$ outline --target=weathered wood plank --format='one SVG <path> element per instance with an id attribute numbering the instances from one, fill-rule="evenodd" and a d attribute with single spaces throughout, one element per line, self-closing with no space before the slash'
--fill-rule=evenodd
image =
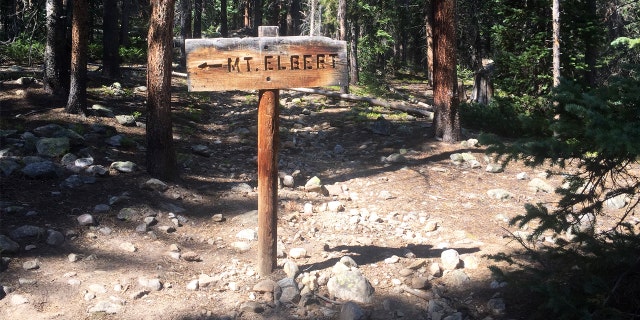
<path id="1" fill-rule="evenodd" d="M 299 87 L 315 87 L 337 85 L 344 85 L 348 82 L 347 65 L 346 42 L 323 37 L 294 36 L 290 37 L 223 38 L 205 39 L 187 39 L 186 43 L 188 83 L 189 91 L 215 91 L 236 90 L 281 89 Z"/>

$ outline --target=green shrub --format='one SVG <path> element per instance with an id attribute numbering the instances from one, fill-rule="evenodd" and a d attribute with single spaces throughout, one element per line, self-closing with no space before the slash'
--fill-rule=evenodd
<path id="1" fill-rule="evenodd" d="M 489 145 L 488 152 L 504 156 L 506 161 L 520 159 L 532 167 L 547 162 L 558 168 L 566 183 L 556 190 L 561 199 L 551 206 L 526 204 L 526 213 L 513 219 L 510 224 L 520 227 L 534 226 L 527 238 L 515 237 L 522 245 L 524 252 L 498 255 L 493 258 L 517 264 L 520 268 L 515 272 L 506 273 L 494 267 L 494 271 L 528 290 L 538 302 L 538 311 L 531 316 L 536 319 L 637 319 L 640 315 L 640 229 L 631 218 L 640 202 L 637 195 L 640 190 L 640 174 L 637 169 L 640 152 L 640 66 L 628 66 L 626 74 L 611 78 L 606 86 L 590 89 L 566 81 L 556 90 L 552 100 L 556 102 L 554 112 L 558 115 L 549 127 L 555 134 L 535 139 L 522 139 L 507 145 L 490 135 L 481 136 L 481 143 Z M 627 197 L 625 208 L 617 213 L 606 212 L 607 201 L 615 197 Z M 540 244 L 549 233 L 557 237 L 554 243 Z M 573 166 L 570 171 L 562 172 L 570 162 Z M 606 224 L 596 223 L 603 218 Z"/>
<path id="2" fill-rule="evenodd" d="M 45 47 L 43 43 L 23 37 L 21 37 L 8 44 L 0 47 L 0 55 L 4 61 L 5 60 L 20 64 L 28 64 L 36 61 L 38 62 L 43 61 Z"/>

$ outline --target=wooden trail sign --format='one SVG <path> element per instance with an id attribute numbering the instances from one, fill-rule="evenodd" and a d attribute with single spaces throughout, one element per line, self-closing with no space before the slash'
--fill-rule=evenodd
<path id="1" fill-rule="evenodd" d="M 346 46 L 346 42 L 323 37 L 311 37 L 303 36 L 281 37 L 193 39 L 185 39 L 186 61 L 189 91 L 216 91 L 235 90 L 280 89 L 302 87 L 314 87 L 338 85 L 346 85 L 348 80 Z"/>
<path id="2" fill-rule="evenodd" d="M 279 141 L 279 89 L 302 87 L 313 87 L 335 85 L 346 85 L 348 78 L 346 52 L 346 41 L 337 41 L 323 37 L 278 37 L 278 27 L 260 26 L 258 38 L 237 38 L 191 39 L 185 41 L 189 91 L 259 90 L 258 116 L 258 273 L 262 276 L 270 275 L 276 265 L 277 233 L 277 153 Z"/>

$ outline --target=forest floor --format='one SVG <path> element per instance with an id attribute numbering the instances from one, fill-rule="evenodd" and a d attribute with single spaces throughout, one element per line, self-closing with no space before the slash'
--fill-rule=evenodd
<path id="1" fill-rule="evenodd" d="M 76 154 L 90 155 L 96 163 L 108 168 L 113 161 L 133 161 L 139 168 L 130 174 L 112 170 L 92 183 L 70 188 L 61 185 L 72 172 L 47 180 L 32 180 L 17 172 L 0 180 L 0 234 L 8 235 L 20 226 L 31 225 L 62 232 L 66 238 L 63 244 L 51 246 L 38 239 L 21 240 L 19 253 L 3 254 L 4 270 L 0 272 L 0 286 L 6 293 L 0 296 L 0 319 L 338 319 L 341 301 L 333 303 L 320 299 L 307 305 L 275 305 L 253 289 L 260 279 L 256 271 L 257 241 L 238 238 L 240 230 L 256 230 L 257 191 L 257 92 L 187 93 L 184 79 L 174 79 L 173 93 L 174 138 L 182 177 L 160 192 L 139 187 L 151 178 L 145 171 L 145 127 L 120 125 L 112 115 L 80 117 L 63 113 L 64 102 L 45 96 L 39 83 L 15 84 L 15 78 L 3 80 L 0 90 L 1 130 L 15 129 L 19 134 L 53 122 L 85 134 L 86 140 Z M 271 278 L 276 281 L 286 277 L 282 265 L 291 258 L 303 273 L 315 272 L 326 279 L 335 263 L 343 256 L 351 256 L 375 289 L 372 303 L 361 306 L 374 319 L 429 319 L 428 300 L 400 289 L 417 274 L 429 279 L 428 296 L 447 299 L 449 307 L 464 319 L 523 319 L 532 307 L 528 297 L 510 294 L 510 287 L 496 286 L 489 265 L 509 266 L 491 261 L 486 255 L 515 251 L 521 247 L 509 238 L 510 233 L 524 231 L 508 225 L 507 220 L 524 212 L 524 203 L 553 202 L 555 194 L 531 191 L 528 181 L 545 175 L 546 168 L 529 168 L 515 162 L 497 173 L 486 171 L 484 147 L 446 143 L 432 139 L 430 120 L 359 103 L 339 101 L 320 96 L 281 90 L 279 171 L 294 177 L 295 186 L 279 188 L 278 237 L 283 253 Z M 129 72 L 121 81 L 122 90 L 112 86 L 114 81 L 91 75 L 89 86 L 90 105 L 101 104 L 117 115 L 134 115 L 144 124 L 145 106 L 144 73 Z M 451 284 L 446 275 L 430 274 L 429 266 L 439 262 L 444 249 L 454 249 L 464 258 L 473 257 L 462 270 L 469 278 L 461 284 Z M 126 143 L 114 147 L 92 132 L 96 124 L 113 127 Z M 395 86 L 411 96 L 428 96 L 429 88 L 418 82 L 395 82 Z M 455 165 L 450 158 L 453 153 L 471 153 L 482 166 Z M 305 191 L 305 183 L 317 175 L 330 195 Z M 92 226 L 79 226 L 77 217 L 88 212 L 98 221 Z M 118 305 L 115 311 L 90 312 L 103 300 Z M 503 297 L 507 308 L 496 311 L 487 306 L 489 299 Z M 501 188 L 512 194 L 506 199 L 491 198 L 486 191 Z M 126 207 L 138 213 L 138 218 L 121 219 L 117 217 Z M 145 232 L 136 230 L 143 218 L 156 217 Z M 304 248 L 308 254 L 294 260 L 290 255 L 291 248 Z M 390 128 L 381 134 L 375 127 L 378 115 Z M 557 187 L 562 178 L 553 175 L 544 180 Z M 159 279 L 163 288 L 148 287 L 149 279 Z M 330 298 L 322 282 L 315 294 Z M 331 211 L 329 202 L 340 201 L 341 209 Z M 199 289 L 187 286 L 196 279 L 202 280 Z M 313 213 L 303 211 L 306 203 L 313 205 Z M 110 205 L 104 211 L 95 212 L 99 204 Z M 25 267 L 28 262 L 37 263 L 37 270 Z M 214 280 L 205 287 L 203 274 Z M 465 139 L 474 138 L 474 133 L 465 130 Z M 257 307 L 247 307 L 249 302 L 263 303 Z M 417 265 L 411 276 L 406 267 Z M 524 171 L 529 179 L 516 178 Z M 4 140 L 1 149 L 10 148 Z"/>

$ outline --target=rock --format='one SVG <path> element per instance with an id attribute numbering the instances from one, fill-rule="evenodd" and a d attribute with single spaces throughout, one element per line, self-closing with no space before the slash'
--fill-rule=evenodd
<path id="1" fill-rule="evenodd" d="M 246 229 L 242 230 L 236 234 L 236 237 L 243 240 L 254 241 L 256 241 L 258 238 L 257 231 L 253 229 Z"/>
<path id="2" fill-rule="evenodd" d="M 305 203 L 303 209 L 304 214 L 309 215 L 313 214 L 314 211 L 313 206 L 311 203 Z"/>
<path id="3" fill-rule="evenodd" d="M 491 189 L 487 191 L 487 195 L 493 199 L 504 200 L 505 200 L 510 198 L 514 196 L 509 192 L 503 189 Z"/>
<path id="4" fill-rule="evenodd" d="M 289 253 L 289 257 L 293 258 L 294 259 L 304 258 L 308 256 L 307 253 L 306 249 L 302 248 L 292 248 Z"/>
<path id="5" fill-rule="evenodd" d="M 39 261 L 36 259 L 32 260 L 29 260 L 24 262 L 23 265 L 23 269 L 26 270 L 34 270 L 39 268 Z"/>
<path id="6" fill-rule="evenodd" d="M 340 201 L 331 201 L 327 203 L 327 209 L 331 212 L 341 212 L 345 209 L 343 205 Z"/>
<path id="7" fill-rule="evenodd" d="M 47 236 L 46 243 L 49 245 L 54 246 L 58 246 L 62 245 L 65 241 L 65 237 L 61 232 L 54 230 L 51 229 L 47 230 Z"/>
<path id="8" fill-rule="evenodd" d="M 406 162 L 407 159 L 401 154 L 399 153 L 394 153 L 384 158 L 383 162 L 388 163 L 401 163 Z"/>
<path id="9" fill-rule="evenodd" d="M 457 251 L 453 249 L 449 249 L 444 251 L 441 253 L 441 260 L 442 266 L 444 270 L 453 270 L 457 268 L 460 262 L 459 255 Z"/>
<path id="10" fill-rule="evenodd" d="M 305 190 L 309 192 L 323 193 L 322 192 L 322 184 L 320 179 L 316 176 L 314 176 L 306 182 L 305 186 Z"/>
<path id="11" fill-rule="evenodd" d="M 91 306 L 88 310 L 89 313 L 97 313 L 116 314 L 122 311 L 123 306 L 121 305 L 123 304 L 113 302 L 108 300 L 104 300 L 97 303 L 92 307 Z"/>
<path id="12" fill-rule="evenodd" d="M 533 178 L 528 184 L 529 189 L 534 192 L 541 192 L 552 193 L 555 191 L 554 187 L 549 184 L 545 181 L 539 178 Z"/>
<path id="13" fill-rule="evenodd" d="M 31 225 L 23 225 L 9 232 L 9 237 L 15 240 L 19 241 L 26 238 L 43 238 L 46 231 L 43 228 Z"/>
<path id="14" fill-rule="evenodd" d="M 91 110 L 93 111 L 95 115 L 100 116 L 113 118 L 114 116 L 113 110 L 102 105 L 98 104 L 93 104 L 90 109 Z"/>
<path id="15" fill-rule="evenodd" d="M 340 311 L 339 320 L 365 320 L 368 318 L 366 314 L 362 308 L 358 305 L 352 301 L 348 301 L 342 305 Z"/>
<path id="16" fill-rule="evenodd" d="M 427 277 L 415 277 L 411 279 L 411 288 L 416 289 L 426 289 L 430 287 L 430 285 L 429 281 Z"/>
<path id="17" fill-rule="evenodd" d="M 406 268 L 413 270 L 417 270 L 421 268 L 426 265 L 426 261 L 423 259 L 417 259 L 413 261 L 412 261 L 410 265 Z"/>
<path id="18" fill-rule="evenodd" d="M 525 180 L 529 179 L 529 177 L 527 173 L 525 172 L 521 172 L 517 174 L 516 177 L 519 180 Z"/>
<path id="19" fill-rule="evenodd" d="M 299 271 L 299 269 L 298 265 L 294 262 L 290 260 L 287 260 L 284 265 L 283 268 L 284 271 L 288 278 L 295 278 Z"/>
<path id="20" fill-rule="evenodd" d="M 263 305 L 257 302 L 253 301 L 248 301 L 241 304 L 239 309 L 242 312 L 261 313 L 265 311 L 265 309 Z"/>
<path id="21" fill-rule="evenodd" d="M 504 169 L 502 164 L 494 163 L 489 163 L 486 167 L 485 171 L 491 173 L 498 173 L 503 172 Z"/>
<path id="22" fill-rule="evenodd" d="M 201 256 L 196 253 L 192 251 L 190 251 L 183 253 L 182 256 L 181 256 L 183 260 L 193 262 L 197 262 L 202 261 L 202 260 Z"/>
<path id="23" fill-rule="evenodd" d="M 394 264 L 398 262 L 400 258 L 398 256 L 394 255 L 392 256 L 383 260 L 387 264 Z"/>
<path id="24" fill-rule="evenodd" d="M 103 213 L 108 212 L 112 209 L 111 208 L 109 205 L 105 204 L 99 204 L 95 206 L 93 211 L 97 213 Z"/>
<path id="25" fill-rule="evenodd" d="M 112 136 L 105 140 L 105 144 L 106 143 L 111 146 L 116 147 L 120 147 L 122 144 L 123 139 L 124 141 L 124 136 L 117 134 L 119 135 L 116 135 Z"/>
<path id="26" fill-rule="evenodd" d="M 77 217 L 78 224 L 82 226 L 94 225 L 95 223 L 94 217 L 92 215 L 88 214 L 83 214 Z"/>
<path id="27" fill-rule="evenodd" d="M 241 241 L 237 241 L 239 242 L 232 242 L 230 245 L 233 249 L 239 252 L 245 252 L 250 250 L 251 248 L 251 247 L 250 243 Z"/>
<path id="28" fill-rule="evenodd" d="M 215 214 L 212 216 L 212 220 L 215 222 L 221 222 L 225 221 L 225 219 L 222 214 Z"/>
<path id="29" fill-rule="evenodd" d="M 434 220 L 428 220 L 428 222 L 427 220 L 423 229 L 426 232 L 432 232 L 438 229 L 438 222 Z"/>
<path id="30" fill-rule="evenodd" d="M 163 285 L 161 281 L 157 278 L 147 279 L 143 277 L 142 277 L 138 279 L 138 282 L 142 287 L 147 288 L 153 291 L 159 291 L 162 289 Z"/>
<path id="31" fill-rule="evenodd" d="M 199 289 L 199 280 L 196 279 L 191 281 L 187 284 L 186 289 L 189 290 L 194 291 Z"/>
<path id="32" fill-rule="evenodd" d="M 104 176 L 108 175 L 108 169 L 101 165 L 92 165 L 88 167 L 87 167 L 85 171 L 89 174 L 93 176 Z"/>
<path id="33" fill-rule="evenodd" d="M 100 284 L 91 284 L 88 286 L 88 290 L 91 292 L 98 294 L 103 294 L 107 292 L 107 290 L 105 286 Z"/>
<path id="34" fill-rule="evenodd" d="M 463 141 L 460 143 L 463 148 L 469 148 L 476 147 L 478 144 L 478 140 L 476 139 L 469 139 L 465 141 Z"/>
<path id="35" fill-rule="evenodd" d="M 0 159 L 0 172 L 3 176 L 7 177 L 12 175 L 15 171 L 21 168 L 20 164 L 14 160 L 12 159 Z"/>
<path id="36" fill-rule="evenodd" d="M 278 285 L 275 281 L 268 279 L 264 279 L 266 280 L 262 280 L 254 285 L 253 290 L 253 291 L 261 293 L 268 292 L 275 292 L 276 288 Z"/>
<path id="37" fill-rule="evenodd" d="M 487 306 L 490 311 L 495 315 L 501 315 L 505 313 L 506 307 L 504 299 L 500 298 L 493 298 L 488 301 Z"/>
<path id="38" fill-rule="evenodd" d="M 350 300 L 361 303 L 369 303 L 372 301 L 374 290 L 370 283 L 358 269 L 354 269 L 352 270 L 344 270 L 333 275 L 329 280 L 327 284 L 327 288 L 331 296 L 345 300 Z M 334 265 L 334 273 L 336 269 Z"/>
<path id="39" fill-rule="evenodd" d="M 141 188 L 147 190 L 163 192 L 167 190 L 169 187 L 167 184 L 162 181 L 158 179 L 153 178 L 148 180 L 141 185 Z"/>
<path id="40" fill-rule="evenodd" d="M 470 282 L 470 278 L 469 277 L 463 270 L 457 269 L 447 273 L 443 279 L 446 284 L 451 287 L 455 288 L 459 288 L 464 286 Z"/>
<path id="41" fill-rule="evenodd" d="M 36 162 L 27 164 L 21 171 L 24 175 L 30 178 L 35 179 L 52 179 L 58 177 L 59 175 L 60 168 L 56 166 L 53 162 L 49 161 L 44 161 L 40 162 Z"/>
<path id="42" fill-rule="evenodd" d="M 369 127 L 372 132 L 376 134 L 383 135 L 387 136 L 391 134 L 391 122 L 385 119 L 384 117 L 380 116 Z"/>
<path id="43" fill-rule="evenodd" d="M 613 209 L 621 209 L 625 207 L 630 200 L 629 196 L 626 194 L 620 194 L 614 197 L 610 198 L 608 198 L 605 202 L 607 207 Z"/>
<path id="44" fill-rule="evenodd" d="M 28 304 L 29 302 L 29 300 L 25 296 L 18 294 L 13 294 L 11 297 L 11 302 L 10 300 L 11 305 L 15 306 L 19 305 Z"/>
<path id="45" fill-rule="evenodd" d="M 119 247 L 123 250 L 129 252 L 135 252 L 137 251 L 137 247 L 133 244 L 129 242 L 124 242 L 119 245 Z"/>
<path id="46" fill-rule="evenodd" d="M 383 190 L 378 194 L 378 198 L 379 198 L 383 200 L 388 200 L 393 198 L 393 196 L 389 191 Z"/>
<path id="47" fill-rule="evenodd" d="M 464 257 L 463 258 L 463 264 L 465 269 L 477 269 L 479 266 L 479 261 L 477 257 L 473 255 L 469 255 Z"/>
<path id="48" fill-rule="evenodd" d="M 293 278 L 285 278 L 277 282 L 278 286 L 281 288 L 282 292 L 279 301 L 282 303 L 290 303 L 297 304 L 300 299 L 300 292 L 296 282 Z"/>
<path id="49" fill-rule="evenodd" d="M 115 161 L 117 162 L 113 162 L 110 166 L 110 168 L 124 173 L 130 173 L 135 171 L 137 167 L 138 166 L 134 163 L 130 161 Z"/>
<path id="50" fill-rule="evenodd" d="M 237 183 L 231 187 L 231 191 L 235 192 L 244 193 L 252 193 L 253 191 L 253 189 L 249 184 L 245 183 Z"/>
<path id="51" fill-rule="evenodd" d="M 201 288 L 207 287 L 217 282 L 217 279 L 206 274 L 200 274 L 198 280 L 199 287 L 203 287 Z"/>
<path id="52" fill-rule="evenodd" d="M 211 157 L 211 156 L 213 153 L 214 152 L 210 150 L 208 146 L 204 145 L 193 145 L 192 147 L 191 145 L 191 150 L 194 154 L 206 157 Z"/>
<path id="53" fill-rule="evenodd" d="M 117 219 L 125 221 L 130 221 L 135 220 L 139 218 L 139 215 L 136 209 L 132 208 L 124 208 L 119 211 L 117 215 Z"/>
<path id="54" fill-rule="evenodd" d="M 282 179 L 282 182 L 285 187 L 289 187 L 291 188 L 295 186 L 295 180 L 293 176 L 289 175 L 284 175 Z"/>
<path id="55" fill-rule="evenodd" d="M 70 253 L 67 257 L 67 259 L 71 262 L 76 262 L 78 261 L 80 257 L 76 254 L 74 253 Z"/>
<path id="56" fill-rule="evenodd" d="M 125 126 L 135 126 L 135 124 L 136 118 L 132 115 L 116 115 L 115 118 L 118 123 L 119 124 Z"/>
<path id="57" fill-rule="evenodd" d="M 0 235 L 0 252 L 5 253 L 15 253 L 19 252 L 20 248 L 20 245 L 12 240 L 8 237 L 4 235 Z"/>
<path id="58" fill-rule="evenodd" d="M 69 138 L 65 137 L 60 137 L 58 138 L 43 138 L 39 139 L 36 143 L 36 148 L 39 155 L 47 157 L 56 157 L 64 155 L 70 148 L 70 143 Z"/>

